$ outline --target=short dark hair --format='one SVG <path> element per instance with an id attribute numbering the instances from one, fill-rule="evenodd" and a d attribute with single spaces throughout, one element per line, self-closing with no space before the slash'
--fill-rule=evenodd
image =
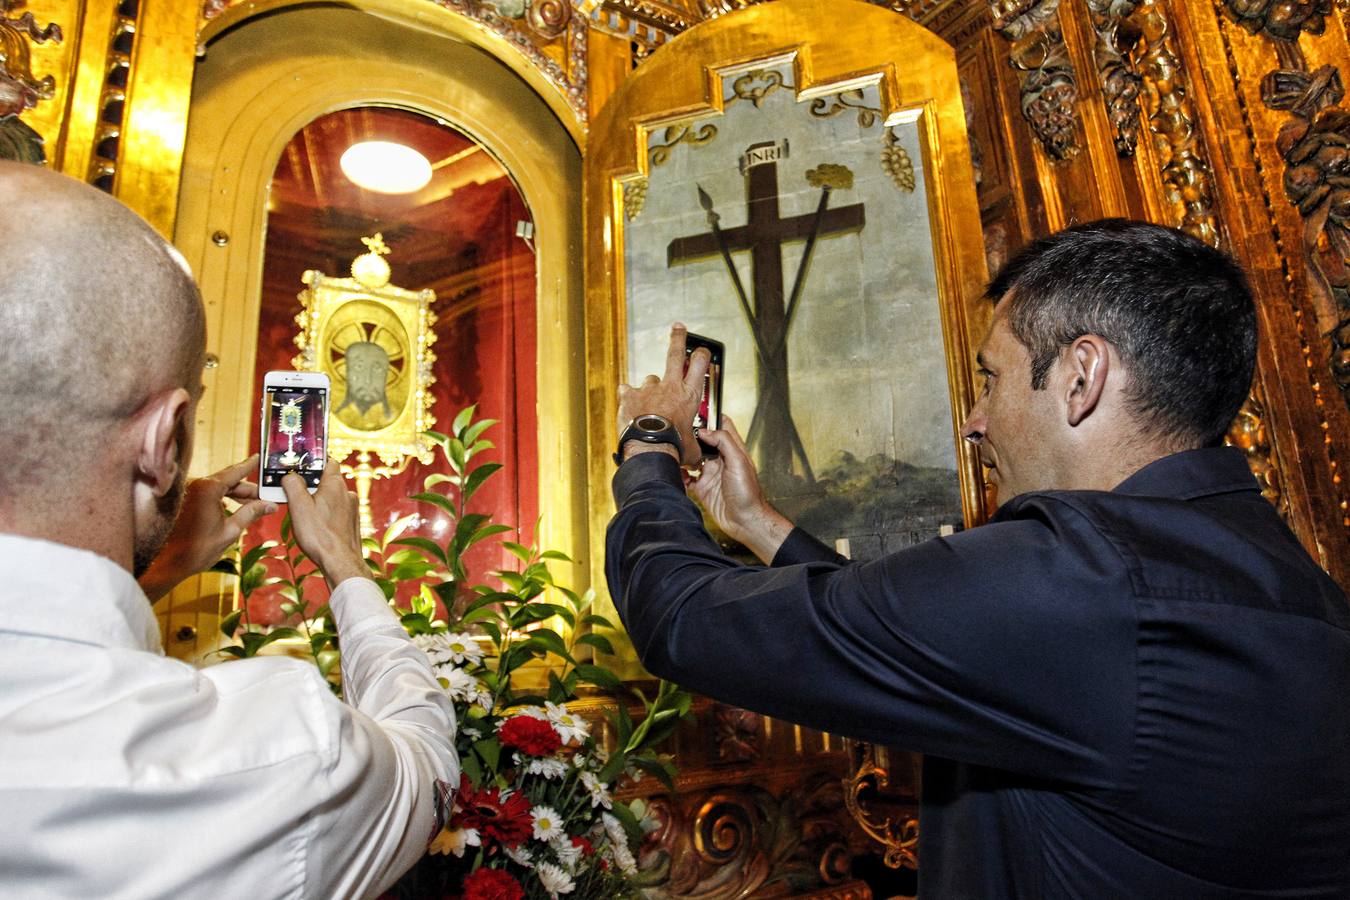
<path id="1" fill-rule="evenodd" d="M 1049 369 L 1062 350 L 1083 334 L 1097 334 L 1115 346 L 1130 375 L 1129 401 L 1149 432 L 1195 447 L 1219 444 L 1249 392 L 1255 363 L 1257 332 L 1255 305 L 1245 275 L 1231 257 L 1180 230 L 1116 218 L 1072 227 L 1034 242 L 1011 259 L 990 282 L 986 295 L 996 303 L 1010 293 L 1007 312 L 1010 329 L 1032 356 L 1032 389 L 1044 389 Z"/>

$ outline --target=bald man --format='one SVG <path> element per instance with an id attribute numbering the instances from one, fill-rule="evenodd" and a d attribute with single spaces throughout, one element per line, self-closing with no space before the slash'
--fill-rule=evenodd
<path id="1" fill-rule="evenodd" d="M 255 519 L 275 511 L 246 479 L 256 457 L 197 482 L 186 483 L 204 356 L 204 309 L 184 259 L 147 224 L 118 202 L 86 185 L 36 167 L 0 162 L 0 241 L 12 251 L 0 289 L 0 409 L 0 862 L 0 893 L 14 897 L 354 897 L 378 895 L 421 856 L 438 823 L 439 782 L 458 783 L 452 706 L 373 582 L 361 555 L 354 501 L 332 463 L 313 498 L 295 474 L 283 481 L 298 542 L 326 576 L 343 649 L 344 705 L 308 663 L 284 658 L 255 659 L 199 670 L 163 656 L 149 600 L 207 566 Z M 232 516 L 221 507 L 226 495 L 241 502 Z"/>

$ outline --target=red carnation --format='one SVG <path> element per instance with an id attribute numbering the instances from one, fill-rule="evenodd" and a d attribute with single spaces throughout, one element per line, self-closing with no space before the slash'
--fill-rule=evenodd
<path id="1" fill-rule="evenodd" d="M 594 855 L 596 851 L 592 843 L 587 838 L 580 836 L 573 836 L 571 839 L 572 846 L 580 848 L 583 857 L 589 857 Z"/>
<path id="2" fill-rule="evenodd" d="M 519 749 L 530 755 L 539 756 L 550 756 L 562 747 L 561 738 L 549 722 L 529 715 L 517 715 L 508 719 L 499 727 L 498 734 L 502 745 Z"/>
<path id="3" fill-rule="evenodd" d="M 453 827 L 477 829 L 481 836 L 496 840 L 509 847 L 517 847 L 531 836 L 533 827 L 530 802 L 522 793 L 514 793 L 504 800 L 498 787 L 478 791 L 474 791 L 467 777 L 462 775 L 459 797 L 456 802 L 460 811 L 450 820 Z"/>
<path id="4" fill-rule="evenodd" d="M 513 876 L 503 870 L 490 868 L 481 868 L 467 875 L 463 882 L 463 900 L 522 900 L 524 893 L 520 885 Z"/>

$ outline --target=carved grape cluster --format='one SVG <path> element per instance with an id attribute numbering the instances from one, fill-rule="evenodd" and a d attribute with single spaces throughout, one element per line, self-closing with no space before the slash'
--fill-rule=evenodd
<path id="1" fill-rule="evenodd" d="M 887 142 L 881 153 L 881 160 L 882 168 L 901 190 L 908 192 L 913 192 L 916 186 L 916 177 L 912 159 L 892 131 L 887 131 Z"/>

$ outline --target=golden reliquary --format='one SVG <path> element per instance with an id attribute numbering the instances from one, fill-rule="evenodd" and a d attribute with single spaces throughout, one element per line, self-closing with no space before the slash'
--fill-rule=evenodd
<path id="1" fill-rule="evenodd" d="M 389 284 L 390 268 L 384 257 L 390 252 L 380 233 L 362 240 L 369 250 L 352 261 L 350 278 L 332 277 L 311 269 L 301 277 L 307 288 L 298 295 L 304 309 L 295 318 L 301 329 L 295 340 L 301 351 L 292 361 L 297 370 L 323 372 L 331 379 L 329 446 L 331 455 L 340 460 L 357 453 L 355 464 L 344 463 L 343 473 L 354 480 L 360 501 L 363 535 L 374 533 L 368 497 L 372 479 L 400 473 L 412 458 L 431 462 L 433 445 L 423 434 L 435 424 L 431 395 L 435 315 L 430 308 L 436 297 L 432 290 L 410 291 Z M 382 465 L 372 463 L 377 455 Z"/>

